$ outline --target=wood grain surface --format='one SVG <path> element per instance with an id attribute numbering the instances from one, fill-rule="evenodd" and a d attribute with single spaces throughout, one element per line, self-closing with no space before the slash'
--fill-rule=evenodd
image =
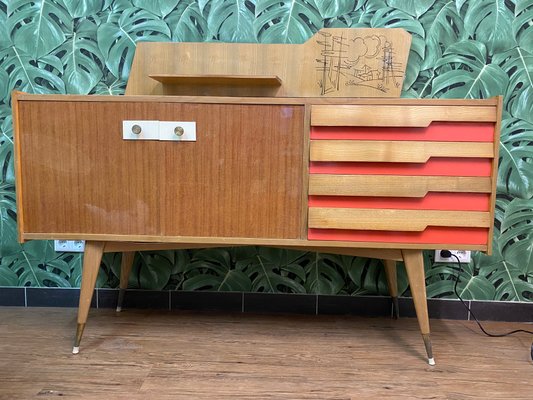
<path id="1" fill-rule="evenodd" d="M 495 135 L 493 143 L 494 147 L 494 158 L 492 161 L 492 174 L 491 172 L 492 182 L 491 184 L 492 188 L 490 205 L 491 217 L 493 220 L 495 216 L 495 205 L 497 194 L 498 165 L 499 161 L 500 136 L 501 134 L 501 125 L 503 109 L 503 97 L 500 95 L 497 99 L 498 103 L 497 102 L 496 118 Z M 487 254 L 492 255 L 493 247 L 492 249 L 493 244 L 491 239 L 488 244 Z M 494 224 L 489 229 L 489 237 L 493 237 L 494 233 Z"/>
<path id="2" fill-rule="evenodd" d="M 309 228 L 340 229 L 396 231 L 405 231 L 418 232 L 423 231 L 429 226 L 462 227 L 483 227 L 487 228 L 493 223 L 488 212 L 466 211 L 456 211 L 426 210 L 422 211 L 414 210 L 376 209 L 354 208 L 333 208 L 311 207 L 309 211 Z"/>
<path id="3" fill-rule="evenodd" d="M 280 105 L 248 105 L 124 102 L 22 102 L 18 105 L 23 116 L 19 123 L 22 172 L 22 210 L 27 213 L 28 223 L 24 225 L 24 232 L 37 233 L 41 232 L 146 235 L 217 236 L 279 238 L 300 238 L 303 230 L 300 221 L 303 178 L 302 174 L 304 107 Z M 197 142 L 123 141 L 122 136 L 122 120 L 197 121 Z"/>
<path id="4" fill-rule="evenodd" d="M 313 140 L 310 144 L 310 161 L 328 161 L 357 162 L 362 161 L 377 162 L 424 163 L 432 157 L 465 158 L 490 158 L 494 156 L 493 143 L 445 142 L 394 141 L 332 140 Z"/>
<path id="5" fill-rule="evenodd" d="M 426 98 L 422 99 L 404 98 L 341 98 L 309 97 L 305 98 L 291 97 L 278 98 L 274 97 L 242 97 L 236 96 L 232 97 L 224 96 L 174 96 L 154 95 L 139 93 L 126 93 L 126 96 L 103 95 L 81 95 L 71 94 L 67 95 L 59 94 L 32 94 L 21 92 L 17 92 L 16 98 L 21 101 L 47 101 L 68 102 L 75 101 L 100 102 L 104 100 L 108 102 L 139 102 L 172 103 L 195 102 L 207 104 L 213 103 L 234 104 L 296 104 L 300 105 L 308 103 L 315 105 L 368 105 L 373 106 L 377 105 L 410 106 L 431 106 L 462 107 L 473 106 L 492 107 L 492 112 L 496 113 L 499 102 L 499 97 L 494 97 L 487 99 L 460 99 Z M 492 121 L 497 119 L 493 116 Z"/>
<path id="6" fill-rule="evenodd" d="M 376 175 L 342 175 L 312 174 L 309 178 L 309 195 L 339 196 L 375 196 L 398 197 L 423 197 L 429 192 L 454 192 L 477 193 L 491 193 L 491 177 L 457 177 L 435 176 L 410 176 Z"/>
<path id="7" fill-rule="evenodd" d="M 238 86 L 275 86 L 273 87 L 281 86 L 282 83 L 280 78 L 274 75 L 265 76 L 261 75 L 211 75 L 193 74 L 183 75 L 163 74 L 161 75 L 149 75 L 150 78 L 162 83 L 172 85 L 183 85 L 208 86 L 212 85 L 223 86 L 229 86 L 233 85 Z"/>
<path id="8" fill-rule="evenodd" d="M 214 247 L 237 246 L 270 246 L 283 248 L 298 247 L 309 247 L 315 249 L 320 247 L 335 248 L 350 248 L 389 249 L 436 249 L 451 248 L 459 250 L 473 250 L 486 251 L 487 247 L 485 244 L 471 244 L 453 243 L 452 247 L 450 241 L 434 241 L 430 244 L 417 242 L 413 243 L 407 241 L 402 243 L 386 241 L 370 241 L 366 240 L 355 243 L 350 239 L 319 239 L 315 238 L 311 241 L 304 239 L 277 239 L 255 238 L 195 237 L 140 235 L 121 235 L 78 233 L 79 234 L 49 232 L 45 233 L 28 233 L 23 235 L 26 240 L 46 240 L 52 238 L 67 240 L 88 240 L 127 243 L 159 243 L 165 246 L 169 243 L 176 243 L 178 248 L 189 248 Z M 132 250 L 131 245 L 124 248 L 127 252 Z"/>
<path id="9" fill-rule="evenodd" d="M 164 161 L 160 165 L 161 174 L 160 189 L 162 202 L 160 206 L 162 233 L 166 235 L 194 236 L 276 238 L 294 239 L 301 238 L 301 211 L 302 187 L 304 179 L 302 170 L 304 107 L 276 105 L 223 105 L 183 104 L 172 106 L 172 116 L 178 119 L 187 118 L 197 123 L 197 141 L 162 147 Z"/>
<path id="10" fill-rule="evenodd" d="M 407 107 L 395 105 L 383 106 L 377 109 L 371 105 L 313 105 L 311 112 L 311 126 L 378 126 L 401 127 L 428 127 L 432 121 L 457 121 L 496 122 L 496 116 L 495 107 L 485 106 L 480 103 L 464 103 L 462 107 L 453 107 L 435 104 L 429 107 L 424 102 Z"/>
<path id="11" fill-rule="evenodd" d="M 449 110 L 437 112 L 445 120 L 465 119 L 465 110 L 496 114 L 502 104 L 499 99 L 475 100 L 303 98 L 283 98 L 164 96 L 76 96 L 16 94 L 14 101 L 17 143 L 33 142 L 27 154 L 17 155 L 19 207 L 22 216 L 21 239 L 71 239 L 176 243 L 180 246 L 249 244 L 254 245 L 332 247 L 355 246 L 348 239 L 307 241 L 307 194 L 323 196 L 381 196 L 417 199 L 434 192 L 490 194 L 492 203 L 495 188 L 494 161 L 491 176 L 397 176 L 312 174 L 308 180 L 309 131 L 314 107 L 333 107 L 324 111 L 347 108 L 350 113 L 359 107 L 395 109 L 398 114 L 429 115 L 426 109 Z M 121 119 L 187 120 L 186 115 L 198 117 L 202 149 L 190 143 L 132 142 L 126 146 L 117 134 Z M 362 241 L 356 247 L 398 249 L 399 243 Z M 441 239 L 431 244 L 402 243 L 401 248 L 439 248 Z M 486 250 L 486 244 L 468 244 L 454 243 L 456 249 Z M 497 150 L 481 143 L 483 159 L 490 161 Z M 96 142 L 97 147 L 76 155 L 77 151 Z M 27 185 L 33 185 L 32 195 L 25 196 Z M 428 149 L 441 151 L 440 145 L 429 144 Z M 58 162 L 50 162 L 56 153 L 62 157 Z M 26 156 L 29 167 L 20 168 Z M 398 149 L 381 149 L 388 154 Z M 97 124 L 90 123 L 90 118 L 99 119 Z M 90 170 L 90 176 L 76 171 L 82 171 Z M 479 116 L 474 112 L 469 119 Z"/>
<path id="12" fill-rule="evenodd" d="M 91 318 L 85 332 L 82 352 L 76 356 L 70 354 L 72 328 L 76 317 L 75 309 L 23 308 L 0 308 L 0 400 L 23 400 L 61 398 L 91 400 L 267 399 L 347 400 L 392 398 L 401 400 L 424 399 L 482 400 L 501 399 L 529 400 L 533 391 L 533 365 L 529 359 L 530 337 L 522 335 L 503 338 L 484 337 L 472 321 L 431 320 L 432 336 L 437 365 L 433 368 L 427 365 L 416 319 L 365 318 L 345 316 L 275 316 L 207 314 L 142 310 L 126 310 L 117 316 L 114 310 L 91 310 Z M 488 329 L 500 332 L 518 328 L 532 329 L 531 324 L 501 323 L 485 323 Z"/>
<path id="13" fill-rule="evenodd" d="M 217 95 L 240 96 L 317 97 L 399 97 L 406 67 L 411 37 L 404 29 L 346 29 L 330 28 L 322 29 L 302 44 L 273 44 L 212 42 L 208 43 L 141 43 L 137 46 L 126 91 L 127 95 L 151 94 L 212 96 Z M 223 78 L 198 84 L 197 76 L 250 77 L 246 85 L 227 83 Z M 280 86 L 267 86 L 259 84 L 260 80 L 252 78 L 265 76 L 276 76 L 282 81 Z M 354 53 L 360 51 L 358 46 L 371 46 L 375 55 L 360 60 Z M 386 70 L 383 66 L 385 54 L 390 54 L 390 69 Z M 165 76 L 164 82 L 148 79 L 147 76 Z"/>
<path id="14" fill-rule="evenodd" d="M 156 105 L 146 106 L 141 103 L 73 102 L 61 102 L 45 101 L 28 103 L 21 100 L 19 107 L 21 117 L 19 122 L 20 162 L 23 179 L 21 187 L 24 194 L 19 208 L 27 213 L 28 223 L 24 225 L 24 232 L 80 232 L 89 231 L 97 233 L 159 233 L 159 162 L 161 151 L 160 143 L 152 141 L 125 142 L 122 138 L 122 119 L 148 119 L 151 112 L 157 114 L 161 107 Z"/>

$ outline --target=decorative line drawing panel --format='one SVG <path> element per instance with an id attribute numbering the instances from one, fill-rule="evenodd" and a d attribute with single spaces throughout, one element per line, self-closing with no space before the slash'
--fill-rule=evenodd
<path id="1" fill-rule="evenodd" d="M 374 35 L 360 36 L 356 34 L 351 36 L 345 32 L 337 35 L 319 30 L 319 40 L 317 40 L 320 50 L 320 57 L 316 59 L 316 70 L 319 76 L 317 82 L 321 96 L 327 95 L 334 92 L 342 92 L 346 87 L 357 86 L 362 86 L 374 89 L 379 92 L 387 93 L 393 88 L 399 88 L 403 80 L 405 65 L 396 61 L 396 55 L 392 41 L 382 35 Z"/>

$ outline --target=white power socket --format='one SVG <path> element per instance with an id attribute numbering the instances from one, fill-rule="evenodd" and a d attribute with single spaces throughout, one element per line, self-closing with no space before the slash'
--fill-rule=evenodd
<path id="1" fill-rule="evenodd" d="M 471 260 L 471 251 L 463 250 L 450 250 L 451 253 L 455 255 L 459 259 L 461 263 L 469 263 Z M 441 250 L 435 250 L 435 262 L 439 262 L 441 263 L 445 262 L 452 263 L 457 263 L 458 261 L 455 257 L 451 257 L 447 258 L 441 256 Z"/>
<path id="2" fill-rule="evenodd" d="M 57 252 L 84 252 L 85 245 L 85 241 L 81 240 L 54 240 L 54 250 Z"/>

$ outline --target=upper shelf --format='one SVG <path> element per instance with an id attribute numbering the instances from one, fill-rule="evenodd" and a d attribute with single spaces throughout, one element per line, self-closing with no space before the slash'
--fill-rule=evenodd
<path id="1" fill-rule="evenodd" d="M 412 37 L 404 29 L 376 28 L 327 28 L 319 31 L 304 44 L 274 44 L 210 42 L 196 43 L 144 42 L 138 43 L 126 91 L 126 95 L 158 95 L 288 97 L 400 97 Z"/>
<path id="2" fill-rule="evenodd" d="M 149 77 L 163 84 L 170 85 L 188 85 L 211 86 L 239 86 L 252 87 L 257 86 L 278 87 L 282 85 L 282 81 L 278 76 L 272 75 L 214 75 L 198 75 L 157 74 L 151 74 Z"/>

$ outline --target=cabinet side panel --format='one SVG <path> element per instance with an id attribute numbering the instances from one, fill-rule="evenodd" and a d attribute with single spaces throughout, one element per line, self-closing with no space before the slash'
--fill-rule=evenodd
<path id="1" fill-rule="evenodd" d="M 107 234 L 158 234 L 160 230 L 158 202 L 158 172 L 155 166 L 160 149 L 157 142 L 127 142 L 122 139 L 122 119 L 141 119 L 152 116 L 156 104 L 105 102 L 89 102 L 19 101 L 19 133 L 23 176 L 22 183 L 22 203 L 25 214 L 24 233 L 51 233 L 50 238 L 62 233 Z"/>
<path id="2" fill-rule="evenodd" d="M 300 238 L 302 230 L 302 204 L 303 178 L 302 163 L 303 151 L 304 107 L 284 105 L 194 104 L 171 104 L 173 119 L 196 122 L 197 142 L 173 143 L 165 147 L 165 160 L 161 165 L 164 178 L 162 216 L 162 231 L 164 235 L 266 238 Z"/>
<path id="3" fill-rule="evenodd" d="M 21 159 L 20 144 L 19 125 L 20 127 L 19 118 L 19 102 L 18 98 L 20 92 L 14 91 L 12 95 L 13 129 L 14 149 L 14 161 L 16 185 L 17 222 L 17 233 L 19 242 L 24 242 L 23 233 L 24 235 L 24 211 L 22 205 L 22 182 Z"/>

